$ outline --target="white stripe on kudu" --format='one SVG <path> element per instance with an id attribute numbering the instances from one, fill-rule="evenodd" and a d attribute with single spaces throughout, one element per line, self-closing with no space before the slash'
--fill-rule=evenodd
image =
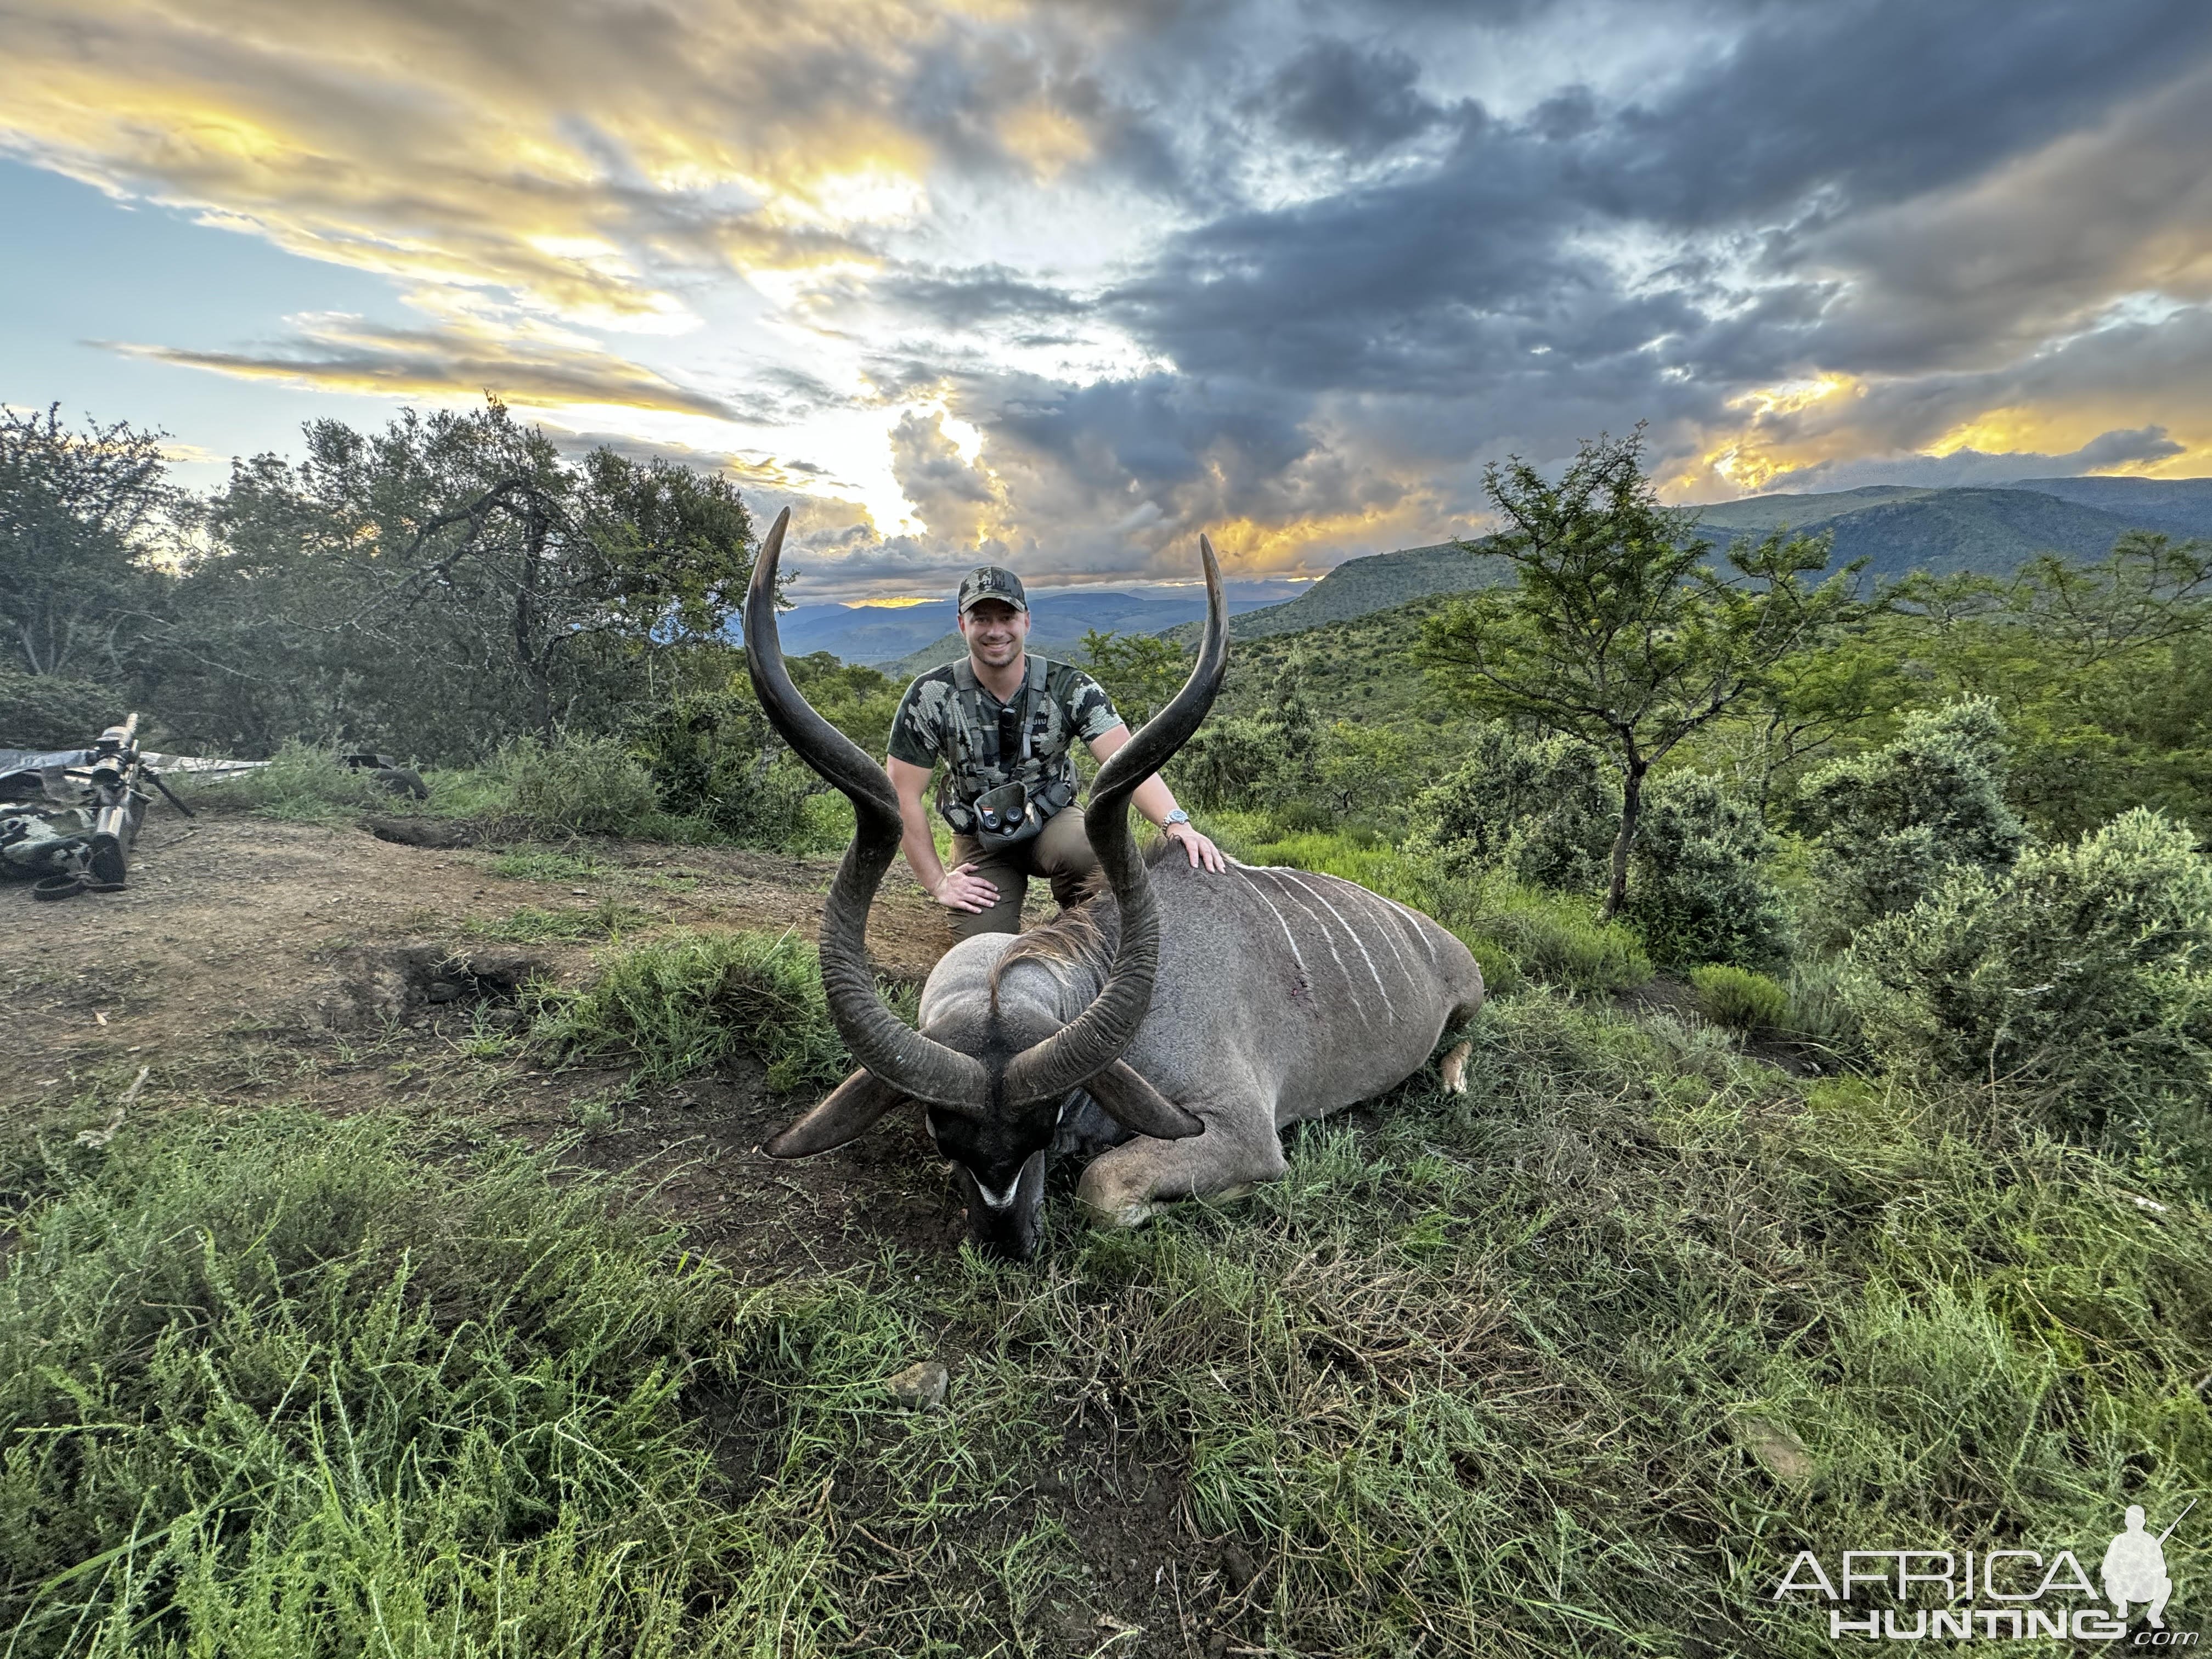
<path id="1" fill-rule="evenodd" d="M 1396 939 L 1397 928 L 1395 925 L 1382 928 L 1382 935 L 1393 951 L 1401 970 L 1407 975 L 1409 985 L 1414 982 L 1413 966 Z M 1325 876 L 1319 878 L 1332 882 L 1344 890 L 1347 897 L 1355 896 L 1360 900 L 1373 903 L 1380 899 L 1380 896 L 1346 878 L 1334 876 Z M 1389 906 L 1389 901 L 1382 901 L 1383 906 L 1381 914 L 1388 921 L 1395 924 L 1399 919 L 1398 913 Z"/>
<path id="2" fill-rule="evenodd" d="M 1289 880 L 1289 872 L 1271 866 L 1263 872 L 1283 881 L 1285 896 L 1297 904 L 1322 931 L 1335 963 L 1346 981 L 1347 991 L 1358 1009 L 1364 1012 L 1364 1002 L 1358 994 L 1356 981 L 1334 944 L 1333 933 L 1326 922 L 1302 899 L 1297 896 Z"/>
<path id="3" fill-rule="evenodd" d="M 1378 899 L 1408 926 L 1426 951 L 1433 966 L 1439 963 L 1434 943 L 1421 923 L 1424 919 L 1419 914 L 1386 896 L 1371 893 L 1371 890 L 1361 890 L 1370 891 L 1370 896 Z"/>
<path id="4" fill-rule="evenodd" d="M 1345 926 L 1348 936 L 1359 951 L 1382 1000 L 1386 1013 L 1391 1023 L 1397 1023 L 1398 1016 L 1392 1004 L 1389 990 L 1384 985 L 1366 947 L 1352 925 L 1335 908 L 1324 892 L 1312 883 L 1304 873 L 1287 870 L 1281 872 L 1286 880 L 1295 879 L 1298 886 L 1312 893 L 1339 922 Z"/>
<path id="5" fill-rule="evenodd" d="M 1286 921 L 1256 882 L 1247 882 L 1250 890 L 1272 913 L 1281 927 L 1302 975 L 1307 975 L 1309 970 Z M 1231 860 L 1232 866 L 1249 876 L 1256 873 L 1255 868 Z"/>

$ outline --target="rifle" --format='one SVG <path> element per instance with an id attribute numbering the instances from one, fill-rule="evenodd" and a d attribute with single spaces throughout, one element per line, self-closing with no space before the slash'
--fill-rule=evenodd
<path id="1" fill-rule="evenodd" d="M 133 711 L 123 724 L 105 729 L 92 749 L 86 787 L 93 798 L 94 821 L 91 832 L 70 868 L 33 884 L 33 896 L 43 900 L 66 898 L 82 891 L 120 890 L 127 879 L 130 854 L 153 793 L 143 786 L 149 783 L 188 817 L 195 816 L 147 764 L 137 739 L 138 714 Z"/>
<path id="2" fill-rule="evenodd" d="M 2197 1500 L 2193 1498 L 2173 1522 L 2160 1534 L 2157 1541 L 2161 1545 L 2169 1538 Z"/>

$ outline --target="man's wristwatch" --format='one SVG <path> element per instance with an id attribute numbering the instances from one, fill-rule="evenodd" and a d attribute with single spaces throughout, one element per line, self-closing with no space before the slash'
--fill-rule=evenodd
<path id="1" fill-rule="evenodd" d="M 1178 806 L 1165 815 L 1161 824 L 1163 833 L 1169 833 L 1178 824 L 1188 825 L 1192 822 L 1188 812 Z"/>

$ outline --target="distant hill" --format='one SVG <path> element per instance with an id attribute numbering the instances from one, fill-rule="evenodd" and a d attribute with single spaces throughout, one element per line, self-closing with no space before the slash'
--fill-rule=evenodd
<path id="1" fill-rule="evenodd" d="M 2081 478 L 2033 481 L 2003 488 L 1917 489 L 1884 485 L 1830 494 L 1766 495 L 1698 508 L 1699 529 L 1720 547 L 1783 527 L 1832 534 L 1835 563 L 1868 557 L 1870 575 L 1893 580 L 1911 571 L 2007 573 L 2037 554 L 2051 552 L 2084 561 L 2104 556 L 2119 536 L 2133 529 L 2156 529 L 2182 535 L 2212 534 L 2212 480 L 2178 481 L 2187 489 L 2145 479 Z"/>
<path id="2" fill-rule="evenodd" d="M 1738 539 L 1784 527 L 1832 533 L 1835 564 L 1868 556 L 1869 574 L 1890 580 L 1913 570 L 2006 573 L 2043 551 L 2084 560 L 2101 558 L 2120 535 L 2134 528 L 2212 538 L 2212 478 L 2178 480 L 2083 477 L 2028 481 L 1992 489 L 1876 486 L 1828 494 L 1777 494 L 1698 507 L 1699 530 L 1723 550 Z M 1339 623 L 1408 605 L 1425 596 L 1470 590 L 1505 578 L 1504 564 L 1450 543 L 1348 560 L 1297 599 L 1239 616 L 1231 622 L 1232 639 L 1249 640 Z M 1198 629 L 1194 623 L 1168 631 L 1187 647 L 1194 645 Z"/>
<path id="3" fill-rule="evenodd" d="M 1255 639 L 1348 621 L 1438 594 L 1469 591 L 1502 580 L 1507 573 L 1502 562 L 1474 553 L 1458 543 L 1447 543 L 1347 560 L 1297 598 L 1231 617 L 1231 641 Z M 1195 621 L 1166 630 L 1167 636 L 1189 649 L 1196 646 L 1200 623 Z"/>
<path id="4" fill-rule="evenodd" d="M 925 667 L 961 653 L 953 604 L 950 599 L 906 606 L 800 605 L 784 614 L 779 623 L 780 639 L 789 654 L 828 651 L 845 661 L 875 665 L 894 672 L 912 657 L 927 658 Z M 1091 629 L 1118 633 L 1154 633 L 1204 614 L 1204 593 L 1157 597 L 1110 590 L 1066 589 L 1031 593 L 1032 639 L 1042 653 L 1054 654 L 1052 645 L 1067 646 Z M 1273 605 L 1299 591 L 1288 582 L 1231 583 L 1228 599 L 1232 613 Z"/>
<path id="5" fill-rule="evenodd" d="M 1698 529 L 1720 548 L 1781 528 L 1831 533 L 1836 564 L 1866 556 L 1871 576 L 1892 580 L 1910 571 L 2007 573 L 2040 552 L 2082 560 L 2101 558 L 2120 535 L 2136 528 L 2212 539 L 2212 478 L 2164 480 L 2102 477 L 2024 480 L 1993 489 L 1879 486 L 1821 494 L 1776 494 L 1698 507 Z M 1297 597 L 1277 603 L 1232 602 L 1231 639 L 1250 641 L 1348 622 L 1505 580 L 1508 568 L 1455 542 L 1349 559 Z M 1127 594 L 1061 592 L 1036 600 L 1032 643 L 1041 654 L 1079 658 L 1079 636 L 1090 627 L 1121 633 L 1159 632 L 1189 650 L 1197 643 L 1203 601 L 1145 599 Z M 877 662 L 895 676 L 916 674 L 959 653 L 947 604 L 879 614 L 837 610 L 845 618 L 877 615 L 901 619 L 903 630 L 874 621 L 842 623 L 854 648 L 847 659 Z M 915 641 L 902 656 L 859 654 L 895 636 Z M 834 645 L 794 646 L 796 611 L 784 631 L 788 648 L 834 649 Z M 1182 607 L 1171 626 L 1161 628 L 1170 607 Z"/>
<path id="6" fill-rule="evenodd" d="M 2181 537 L 2212 538 L 2212 477 L 2165 480 L 2118 477 L 2021 479 L 2009 487 L 2041 493 L 2124 517 L 2130 524 Z"/>

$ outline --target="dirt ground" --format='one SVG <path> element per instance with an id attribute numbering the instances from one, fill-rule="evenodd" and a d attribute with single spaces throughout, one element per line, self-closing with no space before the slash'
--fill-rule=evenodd
<path id="1" fill-rule="evenodd" d="M 957 1206 L 919 1120 L 887 1124 L 842 1152 L 793 1164 L 766 1159 L 757 1145 L 810 1101 L 775 1097 L 743 1065 L 661 1091 L 635 1089 L 622 1066 L 559 1066 L 521 1049 L 516 991 L 533 976 L 572 984 L 587 977 L 605 941 L 510 943 L 485 933 L 519 910 L 573 911 L 611 901 L 648 915 L 627 937 L 663 927 L 787 929 L 813 938 L 835 863 L 721 848 L 592 840 L 569 845 L 550 878 L 502 876 L 498 851 L 394 845 L 359 827 L 293 824 L 208 811 L 191 823 L 163 809 L 148 821 L 125 891 L 37 903 L 22 884 L 0 884 L 12 945 L 0 968 L 0 1023 L 9 1034 L 0 1111 L 82 1116 L 96 1127 L 145 1066 L 139 1112 L 200 1100 L 238 1105 L 294 1101 L 332 1112 L 385 1111 L 471 1119 L 486 1130 L 539 1140 L 580 1131 L 572 1158 L 600 1169 L 639 1170 L 665 1204 L 735 1267 L 769 1276 L 875 1258 L 884 1244 L 941 1246 L 958 1235 Z M 941 910 L 895 876 L 871 914 L 871 951 L 885 977 L 919 982 L 951 941 Z"/>

